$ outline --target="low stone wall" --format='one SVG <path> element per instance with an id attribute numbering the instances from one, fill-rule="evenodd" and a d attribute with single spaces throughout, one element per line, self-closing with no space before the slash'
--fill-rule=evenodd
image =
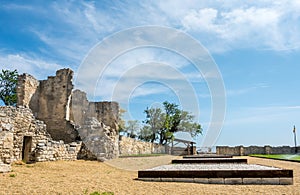
<path id="1" fill-rule="evenodd" d="M 120 156 L 132 155 L 143 154 L 159 154 L 166 153 L 166 147 L 162 145 L 154 143 L 146 142 L 139 141 L 134 139 L 123 136 L 120 136 L 119 147 L 119 152 Z"/>
<path id="2" fill-rule="evenodd" d="M 226 146 L 217 146 L 216 149 L 216 153 L 219 155 L 229 155 L 240 156 L 254 154 L 291 154 L 295 153 L 295 147 L 285 146 L 274 147 L 268 146 L 251 146 L 247 147 L 241 146 L 232 147 Z M 300 151 L 300 147 L 296 147 L 299 148 L 296 150 Z"/>
<path id="3" fill-rule="evenodd" d="M 77 156 L 81 148 L 82 142 L 73 142 L 69 144 L 64 144 L 64 142 L 62 141 L 48 141 L 50 142 L 39 141 L 36 148 L 34 151 L 35 157 L 35 161 L 38 162 L 50 161 L 65 160 L 77 160 Z"/>

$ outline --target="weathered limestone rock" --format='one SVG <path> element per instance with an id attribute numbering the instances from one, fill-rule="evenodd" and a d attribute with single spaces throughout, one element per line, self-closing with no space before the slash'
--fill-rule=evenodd
<path id="1" fill-rule="evenodd" d="M 100 122 L 96 119 L 96 118 L 92 117 L 86 120 L 84 125 L 78 129 L 80 135 L 82 139 L 82 140 L 86 147 L 86 151 L 90 152 L 88 153 L 87 153 L 86 157 L 82 157 L 85 158 L 89 159 L 95 157 L 97 158 L 97 160 L 103 161 L 107 159 L 117 158 L 119 153 L 118 148 L 118 135 L 117 133 L 113 133 L 108 126 L 104 125 L 104 123 Z M 89 157 L 89 153 L 94 155 Z"/>

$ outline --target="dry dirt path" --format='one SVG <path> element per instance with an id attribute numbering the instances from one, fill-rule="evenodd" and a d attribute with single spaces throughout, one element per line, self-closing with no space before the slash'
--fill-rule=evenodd
<path id="1" fill-rule="evenodd" d="M 0 175 L 0 194 L 83 194 L 86 192 L 90 193 L 95 191 L 102 192 L 114 192 L 115 195 L 122 194 L 200 194 L 300 194 L 300 164 L 291 162 L 279 161 L 247 157 L 252 164 L 260 164 L 280 167 L 294 170 L 294 185 L 283 186 L 277 185 L 222 185 L 183 183 L 144 182 L 135 180 L 137 177 L 137 170 L 168 163 L 174 158 L 179 157 L 167 156 L 159 156 L 157 157 L 121 158 L 102 163 L 93 161 L 64 161 L 39 163 L 28 165 L 13 165 L 13 172 Z"/>

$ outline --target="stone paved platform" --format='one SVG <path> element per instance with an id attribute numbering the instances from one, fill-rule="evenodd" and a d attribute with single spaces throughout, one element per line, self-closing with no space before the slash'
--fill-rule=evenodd
<path id="1" fill-rule="evenodd" d="M 266 166 L 250 164 L 238 164 L 234 163 L 232 164 L 175 164 L 165 165 L 157 167 L 150 169 L 138 171 L 138 179 L 144 181 L 176 182 L 191 182 L 195 183 L 218 184 L 257 184 L 280 185 L 293 185 L 293 170 L 289 170 Z"/>

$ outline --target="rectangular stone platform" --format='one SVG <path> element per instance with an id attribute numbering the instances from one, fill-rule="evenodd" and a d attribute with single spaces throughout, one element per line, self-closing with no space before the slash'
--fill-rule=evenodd
<path id="1" fill-rule="evenodd" d="M 205 163 L 210 164 L 217 163 L 242 163 L 247 164 L 247 159 L 229 158 L 187 158 L 185 159 L 180 159 L 172 160 L 172 164 L 184 164 L 189 163 L 187 164 L 200 163 Z"/>
<path id="2" fill-rule="evenodd" d="M 191 159 L 198 158 L 231 158 L 234 156 L 228 155 L 223 155 L 209 154 L 205 154 L 203 155 L 191 155 L 183 156 L 183 159 L 188 159 L 193 158 Z"/>
<path id="3" fill-rule="evenodd" d="M 176 164 L 172 165 L 165 165 L 146 170 L 138 171 L 138 180 L 149 181 L 176 182 L 192 182 L 196 183 L 219 184 L 259 184 L 282 185 L 289 185 L 293 184 L 293 170 L 287 170 L 274 167 L 263 166 L 259 165 L 237 164 L 181 164 Z"/>

